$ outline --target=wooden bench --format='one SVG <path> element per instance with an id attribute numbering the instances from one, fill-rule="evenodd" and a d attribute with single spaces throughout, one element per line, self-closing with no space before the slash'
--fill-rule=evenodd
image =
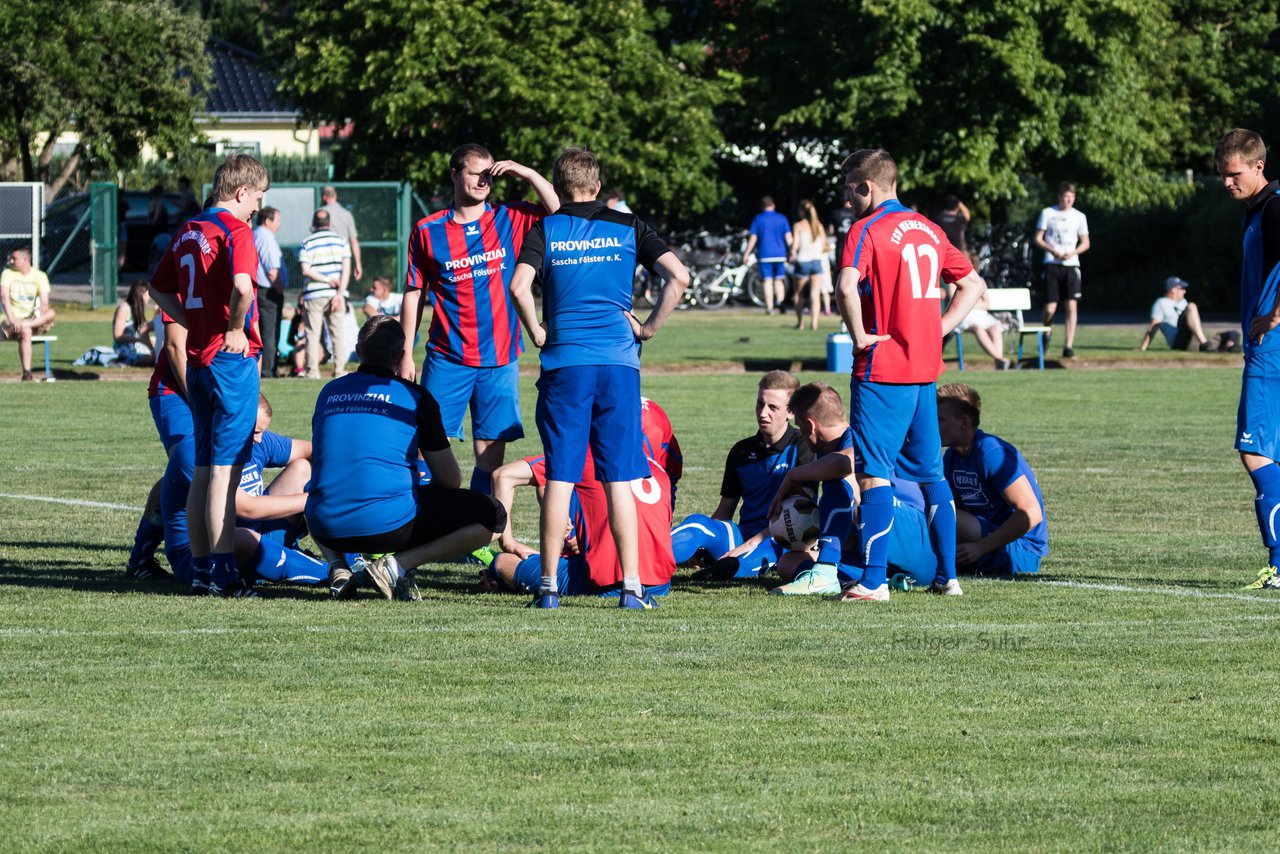
<path id="1" fill-rule="evenodd" d="M 54 335 L 34 335 L 31 339 L 33 343 L 43 343 L 44 351 L 45 374 L 44 381 L 50 383 L 56 381 L 51 370 L 51 364 L 50 343 L 58 340 L 58 336 Z M 10 343 L 18 343 L 18 339 L 0 339 L 0 341 L 6 341 Z"/>
<path id="2" fill-rule="evenodd" d="M 1026 335 L 1036 335 L 1038 358 L 1038 368 L 1044 371 L 1045 338 L 1051 331 L 1052 327 L 1044 325 L 1026 323 L 1022 313 L 1031 309 L 1031 288 L 991 288 L 986 291 L 987 301 L 986 310 L 992 313 L 1001 312 L 1013 312 L 1016 323 L 1016 328 L 1013 333 L 1019 337 L 1016 353 L 1017 364 L 1020 368 L 1023 355 L 1023 342 Z M 956 337 L 959 370 L 964 371 L 963 342 L 963 333 L 958 329 L 953 333 Z"/>

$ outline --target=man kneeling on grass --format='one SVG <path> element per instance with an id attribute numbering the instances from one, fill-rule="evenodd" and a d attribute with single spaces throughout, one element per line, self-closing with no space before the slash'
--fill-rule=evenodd
<path id="1" fill-rule="evenodd" d="M 331 593 L 338 599 L 354 595 L 353 569 L 371 582 L 386 599 L 420 600 L 411 575 L 420 564 L 464 554 L 488 543 L 505 525 L 506 515 L 500 504 L 487 495 L 460 488 L 461 474 L 440 418 L 439 407 L 429 391 L 396 376 L 404 349 L 404 334 L 397 318 L 382 315 L 371 318 L 359 332 L 356 352 L 361 364 L 358 371 L 329 382 L 319 394 L 312 423 L 313 472 L 305 513 L 310 532 L 329 563 Z M 420 486 L 416 463 L 421 453 L 432 481 Z M 360 555 L 349 564 L 345 553 Z"/>
<path id="2" fill-rule="evenodd" d="M 769 592 L 780 595 L 836 594 L 858 583 L 864 575 L 857 556 L 862 549 L 860 527 L 855 523 L 859 494 L 853 467 L 853 435 L 841 397 L 834 388 L 824 383 L 811 383 L 800 387 L 790 398 L 789 407 L 801 437 L 818 454 L 818 459 L 787 471 L 770 508 L 769 517 L 775 519 L 786 496 L 805 492 L 811 483 L 821 483 L 818 503 L 820 536 L 815 547 L 807 552 L 788 551 L 777 560 L 776 570 L 785 583 Z M 891 479 L 894 502 L 893 523 L 889 531 L 888 563 L 891 586 L 900 589 L 931 586 L 937 574 L 937 560 L 930 547 L 923 495 L 918 484 L 895 477 Z"/>
<path id="3" fill-rule="evenodd" d="M 1037 479 L 1018 449 L 1004 440 L 979 430 L 982 402 L 977 390 L 965 384 L 951 383 L 939 387 L 937 400 L 939 430 L 945 451 L 943 459 L 944 473 L 957 503 L 957 565 L 970 571 L 998 574 L 1020 574 L 1038 572 L 1042 560 L 1048 553 L 1048 538 L 1044 504 Z"/>

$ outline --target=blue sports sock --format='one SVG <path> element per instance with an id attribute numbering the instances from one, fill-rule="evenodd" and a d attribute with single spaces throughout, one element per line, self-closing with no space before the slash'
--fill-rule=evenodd
<path id="1" fill-rule="evenodd" d="M 1280 566 L 1280 538 L 1277 538 L 1277 529 L 1280 524 L 1280 472 L 1280 466 L 1273 462 L 1249 473 L 1256 490 L 1255 512 L 1259 529 L 1264 546 L 1269 550 L 1269 558 L 1271 566 Z"/>
<path id="2" fill-rule="evenodd" d="M 818 563 L 839 565 L 844 542 L 848 539 L 853 520 L 852 490 L 844 480 L 823 483 L 818 504 L 821 522 L 821 536 L 818 541 L 819 547 Z"/>
<path id="3" fill-rule="evenodd" d="M 930 483 L 922 484 L 922 490 L 926 504 L 930 544 L 938 561 L 936 580 L 943 583 L 956 577 L 956 536 L 957 518 L 953 494 L 947 481 L 940 480 Z"/>
<path id="4" fill-rule="evenodd" d="M 233 584 L 239 577 L 234 553 L 214 553 L 209 556 L 212 583 L 221 588 Z"/>
<path id="5" fill-rule="evenodd" d="M 487 495 L 492 493 L 492 479 L 491 472 L 485 471 L 474 467 L 470 482 L 470 489 Z"/>
<path id="6" fill-rule="evenodd" d="M 861 583 L 865 588 L 873 590 L 886 583 L 889 534 L 892 528 L 894 515 L 893 492 L 889 485 L 864 490 L 860 507 L 860 538 L 862 546 L 857 558 L 864 569 Z"/>
<path id="7" fill-rule="evenodd" d="M 210 556 L 198 556 L 192 555 L 190 561 L 192 572 L 192 577 L 193 587 L 201 586 L 207 588 L 210 583 L 212 573 L 210 560 Z"/>
<path id="8" fill-rule="evenodd" d="M 269 581 L 303 584 L 313 584 L 328 583 L 328 565 L 296 550 L 285 548 L 281 544 L 262 537 L 250 561 L 250 566 L 257 575 Z"/>
<path id="9" fill-rule="evenodd" d="M 140 519 L 135 536 L 135 541 L 127 564 L 132 567 L 137 566 L 149 559 L 153 558 L 159 545 L 163 540 L 163 525 L 155 518 L 159 515 L 154 513 L 152 517 L 144 517 Z"/>

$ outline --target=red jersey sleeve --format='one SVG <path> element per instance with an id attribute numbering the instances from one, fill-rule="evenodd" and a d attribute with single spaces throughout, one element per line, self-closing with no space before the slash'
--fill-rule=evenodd
<path id="1" fill-rule="evenodd" d="M 871 219 L 870 217 L 854 225 L 849 231 L 841 257 L 841 268 L 852 267 L 858 271 L 860 280 L 865 280 L 871 267 L 874 251 L 873 242 L 868 232 Z"/>
<path id="2" fill-rule="evenodd" d="M 966 255 L 955 247 L 944 237 L 943 241 L 945 246 L 941 263 L 941 279 L 948 284 L 953 283 L 966 276 L 975 269 Z"/>

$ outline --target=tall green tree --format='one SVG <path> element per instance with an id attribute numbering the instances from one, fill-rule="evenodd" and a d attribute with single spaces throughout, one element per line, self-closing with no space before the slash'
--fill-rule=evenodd
<path id="1" fill-rule="evenodd" d="M 1222 130 L 1234 124 L 1259 124 L 1280 63 L 1260 47 L 1275 20 L 1221 0 L 861 0 L 838 9 L 797 0 L 719 1 L 705 31 L 714 62 L 744 76 L 742 105 L 723 111 L 726 136 L 742 150 L 758 151 L 764 168 L 784 175 L 805 169 L 803 154 L 828 155 L 863 146 L 884 145 L 903 160 L 905 188 L 926 198 L 954 191 L 999 207 L 1020 198 L 1028 178 L 1077 180 L 1119 205 L 1148 201 L 1168 190 L 1167 174 L 1185 168 L 1205 169 L 1205 156 Z"/>
<path id="2" fill-rule="evenodd" d="M 723 139 L 713 113 L 733 81 L 704 78 L 702 44 L 660 46 L 654 35 L 665 25 L 666 13 L 635 0 L 529 0 L 516 4 L 493 0 L 295 0 L 292 20 L 283 24 L 276 41 L 285 88 L 311 120 L 352 125 L 345 160 L 350 176 L 408 178 L 431 187 L 446 181 L 448 152 L 466 141 L 487 144 L 497 157 L 517 159 L 545 171 L 565 145 L 584 145 L 599 154 L 607 183 L 620 185 L 644 209 L 686 216 L 713 207 L 724 194 L 714 156 Z"/>
<path id="3" fill-rule="evenodd" d="M 204 50 L 207 28 L 198 15 L 185 14 L 165 0 L 8 0 L 0 17 L 0 174 L 25 181 L 43 181 L 51 198 L 79 167 L 116 170 L 136 162 L 146 144 L 162 154 L 187 149 L 197 134 L 195 117 L 203 102 L 194 90 L 208 84 L 209 70 Z M 54 144 L 62 131 L 75 131 L 79 140 L 57 175 L 52 172 Z"/>

